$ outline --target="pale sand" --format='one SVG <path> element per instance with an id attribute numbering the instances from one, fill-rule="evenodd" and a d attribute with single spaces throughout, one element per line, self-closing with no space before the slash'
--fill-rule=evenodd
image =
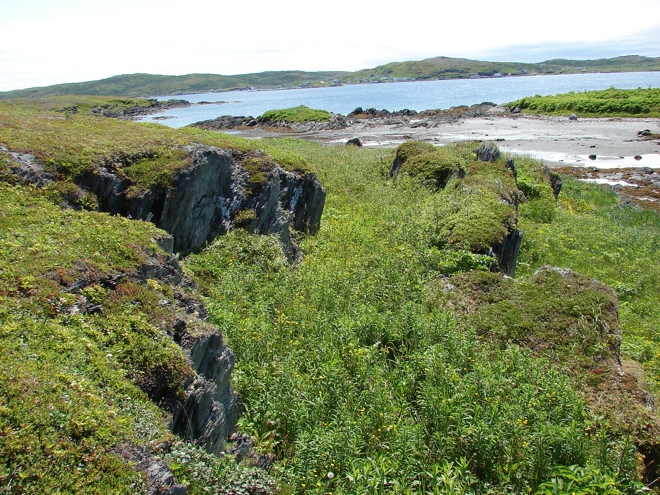
<path id="1" fill-rule="evenodd" d="M 412 119 L 388 126 L 368 119 L 354 119 L 351 126 L 345 129 L 287 133 L 287 135 L 319 142 L 342 145 L 350 138 L 359 138 L 365 147 L 395 147 L 408 139 L 417 139 L 439 145 L 468 140 L 494 141 L 503 151 L 526 154 L 541 159 L 549 165 L 584 165 L 610 168 L 644 166 L 660 169 L 660 140 L 642 140 L 637 134 L 639 130 L 648 129 L 654 134 L 660 134 L 660 119 L 655 118 L 639 119 L 604 119 L 582 118 L 572 122 L 566 117 L 545 117 L 521 115 L 492 116 L 460 119 L 452 121 Z M 259 137 L 282 136 L 282 133 L 268 132 L 262 128 L 240 132 L 246 137 Z M 596 161 L 588 159 L 588 155 L 597 155 Z M 643 160 L 633 160 L 634 155 L 641 155 Z"/>

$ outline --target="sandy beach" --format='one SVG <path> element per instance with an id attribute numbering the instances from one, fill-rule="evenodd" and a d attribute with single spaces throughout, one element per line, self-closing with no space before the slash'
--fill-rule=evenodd
<path id="1" fill-rule="evenodd" d="M 304 133 L 299 137 L 321 142 L 343 144 L 350 138 L 359 138 L 364 146 L 393 147 L 409 139 L 416 139 L 440 145 L 467 140 L 494 141 L 504 151 L 526 154 L 541 159 L 549 165 L 580 164 L 605 168 L 640 166 L 660 168 L 660 141 L 656 139 L 643 139 L 637 133 L 648 128 L 652 134 L 660 134 L 660 119 L 580 119 L 572 121 L 565 117 L 512 116 L 461 118 L 454 122 L 430 122 L 423 126 L 425 120 L 412 120 L 392 125 L 374 124 L 366 120 L 354 120 L 349 128 L 338 130 L 315 131 Z M 596 160 L 589 160 L 588 155 L 596 155 Z M 634 160 L 634 156 L 642 156 L 642 160 Z"/>
<path id="2" fill-rule="evenodd" d="M 333 145 L 345 145 L 349 139 L 358 138 L 365 147 L 395 147 L 406 140 L 415 139 L 439 145 L 468 140 L 495 142 L 504 152 L 530 156 L 541 160 L 547 165 L 584 180 L 611 185 L 623 201 L 660 209 L 660 118 L 581 118 L 572 121 L 567 117 L 534 116 L 509 113 L 496 106 L 486 114 L 474 117 L 454 116 L 383 119 L 346 117 L 348 126 L 340 129 L 307 130 L 303 132 L 288 131 L 286 135 Z M 282 136 L 283 132 L 260 128 L 241 128 L 240 135 L 255 138 Z M 650 137 L 639 134 L 648 129 Z"/>

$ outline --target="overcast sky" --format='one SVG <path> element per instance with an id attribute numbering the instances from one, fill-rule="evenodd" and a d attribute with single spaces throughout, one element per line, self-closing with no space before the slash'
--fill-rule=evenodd
<path id="1" fill-rule="evenodd" d="M 270 70 L 356 70 L 394 61 L 417 60 L 441 55 L 495 61 L 537 62 L 552 58 L 590 59 L 630 54 L 660 56 L 660 0 L 611 1 L 607 0 L 556 0 L 540 3 L 521 0 L 419 1 L 391 2 L 367 0 L 335 0 L 327 3 L 304 0 L 187 0 L 0 0 L 0 91 L 60 83 L 84 81 L 137 72 L 176 75 L 191 73 L 237 74 Z"/>

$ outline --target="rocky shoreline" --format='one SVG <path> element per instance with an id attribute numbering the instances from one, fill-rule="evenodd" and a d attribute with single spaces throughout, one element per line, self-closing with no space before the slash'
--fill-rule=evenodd
<path id="1" fill-rule="evenodd" d="M 409 110 L 395 111 L 357 108 L 346 116 L 334 114 L 329 121 L 296 123 L 265 121 L 261 118 L 226 116 L 193 124 L 193 126 L 211 130 L 238 132 L 245 137 L 258 138 L 275 137 L 285 133 L 304 139 L 332 145 L 354 144 L 360 146 L 393 148 L 405 141 L 414 139 L 440 146 L 453 142 L 469 140 L 496 143 L 503 152 L 540 159 L 549 167 L 579 179 L 611 185 L 624 202 L 660 210 L 660 141 L 660 118 L 577 118 L 538 116 L 521 113 L 517 110 L 487 102 L 476 105 L 455 107 L 445 110 L 427 110 L 420 112 Z"/>
<path id="2" fill-rule="evenodd" d="M 258 129 L 299 133 L 349 129 L 360 124 L 366 124 L 370 126 L 383 126 L 410 125 L 414 128 L 425 127 L 434 127 L 441 123 L 448 123 L 455 122 L 463 118 L 472 118 L 490 115 L 499 115 L 508 111 L 505 107 L 501 107 L 489 102 L 469 106 L 453 107 L 447 110 L 433 109 L 420 112 L 413 110 L 405 109 L 391 112 L 385 109 L 379 110 L 372 108 L 364 109 L 360 106 L 347 115 L 333 114 L 329 121 L 292 122 L 282 121 L 271 121 L 262 117 L 226 115 L 192 124 L 190 126 L 211 130 L 251 130 Z"/>

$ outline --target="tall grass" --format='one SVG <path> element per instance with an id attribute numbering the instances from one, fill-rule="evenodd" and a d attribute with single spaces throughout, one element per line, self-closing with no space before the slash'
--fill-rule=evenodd
<path id="1" fill-rule="evenodd" d="M 660 377 L 660 335 L 657 324 L 660 312 L 657 295 L 660 291 L 660 215 L 653 211 L 631 206 L 620 206 L 615 194 L 610 188 L 582 183 L 565 176 L 563 189 L 559 198 L 560 206 L 552 223 L 538 224 L 523 220 L 525 235 L 521 256 L 519 260 L 519 273 L 527 274 L 544 264 L 568 267 L 606 283 L 616 291 L 619 297 L 620 320 L 623 336 L 622 349 L 624 358 L 633 359 L 643 364 L 650 375 L 648 386 L 654 387 L 657 393 L 657 384 Z"/>
<path id="2" fill-rule="evenodd" d="M 441 275 L 433 259 L 424 209 L 432 206 L 431 192 L 412 179 L 391 182 L 383 179 L 391 156 L 385 151 L 326 147 L 284 139 L 265 145 L 293 150 L 306 158 L 329 191 L 320 234 L 302 240 L 306 258 L 295 270 L 286 267 L 276 239 L 252 237 L 239 230 L 215 241 L 208 249 L 187 259 L 185 266 L 196 278 L 207 301 L 212 321 L 222 328 L 238 358 L 234 382 L 247 407 L 239 428 L 257 438 L 257 448 L 274 453 L 279 461 L 274 469 L 286 492 L 300 493 L 529 493 L 561 471 L 561 466 L 575 465 L 603 470 L 607 478 L 623 484 L 635 476 L 634 457 L 621 441 L 604 437 L 570 383 L 547 362 L 512 344 L 503 353 L 483 344 L 471 330 L 458 326 L 443 308 L 430 308 L 424 303 L 425 283 Z"/>

